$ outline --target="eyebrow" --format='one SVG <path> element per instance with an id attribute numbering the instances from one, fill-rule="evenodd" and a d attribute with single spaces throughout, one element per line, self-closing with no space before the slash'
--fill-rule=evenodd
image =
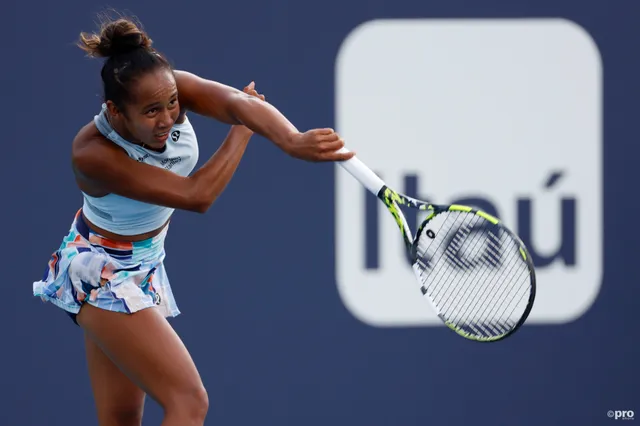
<path id="1" fill-rule="evenodd" d="M 143 109 L 148 109 L 155 106 L 159 105 L 162 102 L 156 102 L 149 104 L 143 107 Z M 171 96 L 170 98 L 173 98 L 177 96 L 178 95 L 178 91 L 176 90 Z"/>

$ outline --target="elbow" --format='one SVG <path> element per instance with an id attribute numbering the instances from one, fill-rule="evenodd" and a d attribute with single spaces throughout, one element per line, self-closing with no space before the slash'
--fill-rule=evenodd
<path id="1" fill-rule="evenodd" d="M 209 199 L 204 191 L 200 190 L 199 186 L 193 177 L 187 179 L 191 181 L 189 186 L 181 191 L 181 200 L 180 205 L 175 207 L 188 211 L 201 214 L 206 213 L 212 204 L 212 200 Z"/>
<path id="2" fill-rule="evenodd" d="M 210 208 L 215 200 L 204 199 L 203 197 L 199 197 L 192 200 L 188 208 L 190 211 L 201 214 L 205 214 Z"/>
<path id="3" fill-rule="evenodd" d="M 206 182 L 202 182 L 198 172 L 196 174 L 185 179 L 185 185 L 178 192 L 181 197 L 181 208 L 187 211 L 202 214 L 206 213 L 213 203 L 213 199 L 211 191 L 207 191 Z"/>
<path id="4" fill-rule="evenodd" d="M 197 213 L 202 214 L 206 213 L 210 209 L 214 202 L 217 197 L 217 194 L 205 191 L 195 189 L 188 198 L 187 207 L 186 205 L 187 210 Z"/>
<path id="5" fill-rule="evenodd" d="M 195 207 L 191 210 L 194 211 L 196 213 L 203 214 L 207 213 L 209 209 L 213 203 L 201 203 L 194 206 Z"/>

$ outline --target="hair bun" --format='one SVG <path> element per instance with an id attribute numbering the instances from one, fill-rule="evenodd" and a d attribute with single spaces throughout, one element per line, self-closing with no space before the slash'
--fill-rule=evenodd
<path id="1" fill-rule="evenodd" d="M 82 49 L 90 56 L 95 57 L 110 57 L 122 54 L 138 49 L 150 49 L 152 45 L 152 41 L 146 33 L 142 30 L 131 20 L 125 18 L 121 18 L 114 21 L 104 22 L 101 27 L 100 34 L 93 34 L 81 33 L 80 37 L 79 46 Z"/>

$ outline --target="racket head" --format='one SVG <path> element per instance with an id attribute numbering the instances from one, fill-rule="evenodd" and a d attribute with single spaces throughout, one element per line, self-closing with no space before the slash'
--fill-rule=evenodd
<path id="1" fill-rule="evenodd" d="M 536 291 L 535 269 L 529 253 L 521 239 L 498 219 L 484 212 L 467 206 L 455 205 L 441 206 L 429 205 L 430 212 L 418 228 L 411 249 L 414 272 L 421 286 L 421 290 L 443 322 L 460 336 L 479 342 L 493 342 L 502 340 L 516 332 L 528 318 L 534 303 Z"/>

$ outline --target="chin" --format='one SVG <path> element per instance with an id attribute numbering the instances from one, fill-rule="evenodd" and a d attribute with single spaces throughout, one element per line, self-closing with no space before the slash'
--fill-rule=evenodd
<path id="1" fill-rule="evenodd" d="M 151 142 L 145 142 L 143 147 L 153 150 L 161 150 L 165 148 L 166 146 L 166 141 L 160 142 L 156 140 L 155 140 Z"/>

